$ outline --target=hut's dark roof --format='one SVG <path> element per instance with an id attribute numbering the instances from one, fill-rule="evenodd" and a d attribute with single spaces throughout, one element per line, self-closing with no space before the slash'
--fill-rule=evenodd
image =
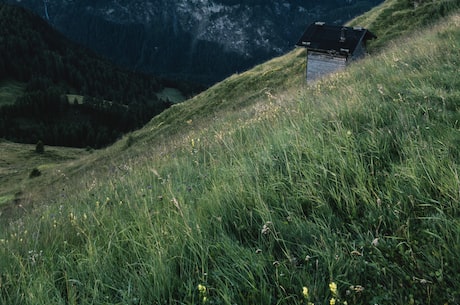
<path id="1" fill-rule="evenodd" d="M 329 25 L 322 22 L 316 22 L 309 26 L 299 40 L 296 45 L 304 47 L 308 49 L 323 52 L 332 52 L 346 54 L 352 54 L 361 41 L 366 42 L 367 40 L 376 38 L 375 35 L 366 29 L 359 27 L 349 27 L 333 25 Z"/>

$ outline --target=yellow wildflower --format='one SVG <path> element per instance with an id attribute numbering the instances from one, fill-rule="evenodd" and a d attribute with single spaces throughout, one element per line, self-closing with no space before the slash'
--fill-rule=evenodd
<path id="1" fill-rule="evenodd" d="M 308 287 L 304 286 L 302 292 L 303 296 L 306 298 L 308 298 L 309 294 Z"/>
<path id="2" fill-rule="evenodd" d="M 199 284 L 198 287 L 199 292 L 203 294 L 206 293 L 206 286 Z"/>
<path id="3" fill-rule="evenodd" d="M 336 299 L 335 298 L 331 298 L 329 304 L 331 305 L 335 305 L 336 303 Z"/>
<path id="4" fill-rule="evenodd" d="M 337 284 L 334 282 L 332 282 L 329 284 L 329 288 L 332 294 L 335 296 L 337 295 Z"/>
<path id="5" fill-rule="evenodd" d="M 207 301 L 207 296 L 206 294 L 207 290 L 206 286 L 199 284 L 198 287 L 199 292 L 200 296 L 202 298 L 202 302 L 204 305 Z"/>

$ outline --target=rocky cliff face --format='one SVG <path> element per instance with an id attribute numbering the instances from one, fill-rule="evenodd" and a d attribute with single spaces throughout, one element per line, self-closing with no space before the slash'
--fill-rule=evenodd
<path id="1" fill-rule="evenodd" d="M 127 67 L 166 76 L 187 79 L 209 84 L 219 80 L 230 74 L 244 70 L 253 65 L 292 49 L 297 39 L 308 24 L 317 20 L 339 23 L 343 23 L 382 1 L 380 0 L 340 0 L 303 1 L 297 0 L 121 0 L 101 0 L 97 1 L 85 0 L 8 0 L 8 2 L 24 6 L 36 12 L 69 37 Z"/>

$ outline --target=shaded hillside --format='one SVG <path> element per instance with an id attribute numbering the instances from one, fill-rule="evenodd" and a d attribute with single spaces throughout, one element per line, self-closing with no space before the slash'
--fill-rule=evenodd
<path id="1" fill-rule="evenodd" d="M 9 81 L 21 82 L 26 85 L 24 91 L 18 95 L 16 102 L 0 107 L 0 136 L 18 142 L 34 143 L 40 139 L 51 145 L 84 146 L 100 147 L 111 143 L 123 133 L 140 127 L 154 116 L 170 106 L 170 101 L 160 100 L 157 95 L 166 87 L 176 87 L 188 97 L 197 88 L 190 85 L 167 81 L 141 74 L 122 70 L 105 60 L 67 40 L 40 18 L 21 8 L 0 3 L 0 79 L 2 88 L 7 91 Z M 86 96 L 84 104 L 67 101 L 66 95 L 71 93 Z"/>
<path id="2" fill-rule="evenodd" d="M 308 1 L 286 0 L 243 1 L 199 0 L 137 0 L 61 1 L 9 0 L 8 2 L 26 7 L 34 11 L 67 36 L 116 62 L 121 65 L 164 76 L 191 80 L 209 85 L 221 80 L 234 73 L 243 71 L 270 58 L 281 55 L 291 49 L 308 23 L 320 20 L 341 24 L 382 2 L 381 0 L 319 0 Z"/>
<path id="3" fill-rule="evenodd" d="M 460 39 L 460 11 L 456 8 L 439 23 L 408 31 L 411 35 L 387 41 L 385 49 L 312 86 L 304 86 L 305 50 L 299 49 L 227 79 L 186 102 L 169 108 L 147 124 L 109 147 L 66 164 L 42 166 L 40 177 L 25 180 L 20 209 L 31 213 L 4 224 L 6 229 L 0 231 L 0 302 L 7 304 L 272 304 L 460 304 L 460 272 L 458 262 L 460 247 L 460 157 L 458 136 L 460 115 L 460 79 L 458 74 Z M 387 6 L 372 12 L 377 17 Z"/>

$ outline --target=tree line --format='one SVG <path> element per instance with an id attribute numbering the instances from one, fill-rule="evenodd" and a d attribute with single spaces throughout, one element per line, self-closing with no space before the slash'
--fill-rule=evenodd
<path id="1" fill-rule="evenodd" d="M 45 90 L 38 90 L 28 91 L 12 105 L 7 105 L 0 108 L 0 137 L 8 139 L 12 141 L 24 143 L 36 143 L 39 139 L 48 145 L 99 148 L 111 144 L 125 132 L 136 129 L 148 122 L 151 118 L 171 105 L 169 102 L 164 102 L 152 104 L 135 102 L 128 105 L 107 101 L 102 99 L 85 96 L 82 102 L 75 100 L 70 102 L 64 91 L 57 87 L 51 87 Z"/>
<path id="2" fill-rule="evenodd" d="M 16 80 L 26 84 L 26 88 L 14 105 L 0 106 L 0 137 L 19 142 L 32 143 L 42 140 L 48 145 L 57 145 L 81 147 L 90 146 L 96 148 L 110 144 L 124 133 L 142 126 L 155 115 L 161 112 L 172 104 L 168 101 L 160 100 L 157 95 L 165 86 L 178 88 L 185 96 L 190 96 L 201 89 L 190 84 L 168 81 L 148 75 L 122 69 L 96 55 L 90 51 L 71 42 L 52 28 L 39 17 L 21 8 L 0 3 L 0 81 Z M 83 103 L 68 101 L 68 93 L 83 96 Z"/>

